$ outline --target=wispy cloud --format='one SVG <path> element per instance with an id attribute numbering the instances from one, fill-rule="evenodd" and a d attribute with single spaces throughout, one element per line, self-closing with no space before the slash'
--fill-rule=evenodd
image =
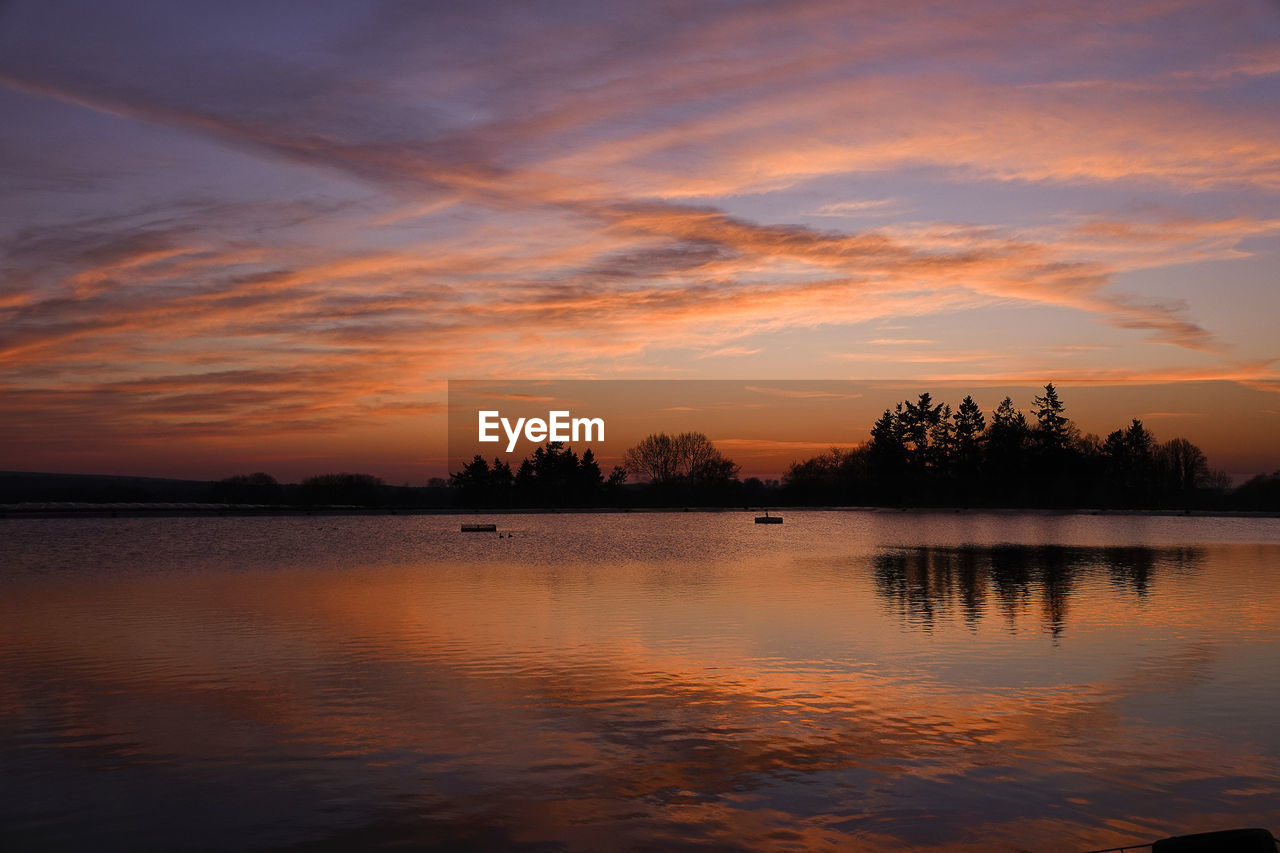
<path id="1" fill-rule="evenodd" d="M 900 345 L 928 345 L 935 344 L 936 340 L 929 339 L 891 338 L 878 338 L 867 341 L 867 343 L 875 345 L 889 345 L 893 346 Z"/>
<path id="2" fill-rule="evenodd" d="M 23 152 L 22 201 L 40 214 L 0 233 L 0 387 L 25 428 L 74 441 L 85 424 L 114 437 L 340 432 L 428 407 L 445 376 L 659 375 L 693 371 L 692 363 L 769 354 L 780 335 L 812 340 L 820 353 L 847 346 L 851 326 L 1021 307 L 1091 320 L 1110 337 L 1085 344 L 1066 337 L 1036 351 L 947 346 L 945 336 L 871 339 L 883 353 L 847 357 L 910 368 L 950 362 L 1060 367 L 1090 347 L 1123 347 L 1151 362 L 1145 343 L 1169 345 L 1206 363 L 1186 370 L 1268 384 L 1276 374 L 1206 328 L 1194 299 L 1122 287 L 1127 272 L 1245 258 L 1280 229 L 1265 203 L 1243 205 L 1229 216 L 1169 209 L 1154 217 L 1106 204 L 1028 221 L 966 223 L 899 188 L 926 180 L 983 208 L 982 187 L 1062 187 L 1093 191 L 1154 187 L 1181 198 L 1225 192 L 1266 199 L 1280 187 L 1275 115 L 1232 88 L 1276 73 L 1275 50 L 1242 38 L 1175 66 L 1154 33 L 1200 15 L 1175 3 L 1094 7 L 1087 33 L 1061 4 L 923 3 L 913 23 L 822 1 L 657 11 L 640 5 L 582 18 L 570 39 L 555 14 L 517 16 L 388 4 L 310 37 L 329 51 L 285 47 L 258 55 L 219 34 L 181 30 L 203 49 L 176 52 L 119 17 L 90 6 L 61 24 L 35 3 L 12 10 L 24 36 L 0 35 L 0 96 L 61 108 L 56 121 L 104 121 L 174 154 L 126 192 L 111 185 L 111 153 L 58 190 L 52 156 L 0 132 L 0 150 Z M 231 165 L 197 193 L 179 179 L 215 152 Z M 795 224 L 781 209 L 829 219 L 837 230 Z M 1137 63 L 1166 63 L 1137 73 L 1110 61 L 1120 48 Z M 183 16 L 156 13 L 153 27 L 182 29 Z M 79 192 L 98 205 L 49 201 L 60 192 Z M 1044 50 L 1029 47 L 1043 31 L 1062 36 Z M 685 362 L 663 361 L 656 352 L 692 353 Z M 884 226 L 853 228 L 871 215 Z"/>
<path id="3" fill-rule="evenodd" d="M 728 346 L 718 348 L 709 352 L 701 354 L 699 358 L 745 357 L 758 354 L 764 351 L 761 347 Z"/>
<path id="4" fill-rule="evenodd" d="M 868 214 L 880 214 L 895 213 L 900 210 L 898 201 L 892 198 L 837 202 L 823 205 L 814 211 L 812 215 L 832 217 L 850 217 Z"/>
<path id="5" fill-rule="evenodd" d="M 818 389 L 784 388 L 765 386 L 747 385 L 744 390 L 768 396 L 790 399 L 856 399 L 862 397 L 862 393 L 837 392 Z"/>

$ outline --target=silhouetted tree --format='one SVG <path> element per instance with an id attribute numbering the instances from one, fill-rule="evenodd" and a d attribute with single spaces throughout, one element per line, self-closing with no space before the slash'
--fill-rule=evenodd
<path id="1" fill-rule="evenodd" d="M 1035 438 L 1039 446 L 1050 453 L 1057 453 L 1067 448 L 1070 437 L 1069 420 L 1065 415 L 1065 407 L 1052 383 L 1048 383 L 1045 387 L 1045 394 L 1036 396 L 1034 400 L 1036 407 L 1037 428 Z"/>
<path id="2" fill-rule="evenodd" d="M 492 495 L 493 504 L 499 506 L 510 505 L 511 501 L 514 482 L 514 477 L 508 462 L 495 457 L 490 473 L 490 487 Z"/>
<path id="3" fill-rule="evenodd" d="M 603 485 L 605 479 L 592 450 L 588 447 L 582 455 L 579 467 L 579 478 L 581 486 L 587 492 L 597 492 Z"/>
<path id="4" fill-rule="evenodd" d="M 299 485 L 299 496 L 302 503 L 309 505 L 379 506 L 385 503 L 386 497 L 383 480 L 370 474 L 340 472 L 335 474 L 324 474 L 306 479 Z"/>
<path id="5" fill-rule="evenodd" d="M 1161 445 L 1160 452 L 1166 473 L 1168 489 L 1184 496 L 1199 488 L 1206 486 L 1209 471 L 1207 459 L 1202 451 L 1194 444 L 1184 438 L 1177 437 Z"/>
<path id="6" fill-rule="evenodd" d="M 533 500 L 537 490 L 537 474 L 532 460 L 526 456 L 521 462 L 513 478 L 513 486 L 515 494 L 524 504 Z"/>
<path id="7" fill-rule="evenodd" d="M 1041 506 L 1065 506 L 1077 502 L 1080 490 L 1088 478 L 1079 465 L 1077 431 L 1065 414 L 1065 407 L 1052 383 L 1045 384 L 1045 393 L 1034 398 L 1037 424 L 1031 435 L 1035 451 L 1034 490 L 1027 496 L 1033 504 Z"/>
<path id="8" fill-rule="evenodd" d="M 1014 504 L 1023 501 L 1023 480 L 1026 467 L 1030 431 L 1024 414 L 1015 408 L 1010 397 L 1005 397 L 993 413 L 986 439 L 986 451 L 988 472 L 988 498 L 998 504 Z"/>
<path id="9" fill-rule="evenodd" d="M 931 464 L 930 441 L 943 417 L 942 404 L 933 404 L 931 395 L 927 392 L 921 394 L 915 403 L 907 401 L 900 417 L 902 435 L 909 467 L 918 471 Z"/>
<path id="10" fill-rule="evenodd" d="M 593 451 L 588 447 L 580 458 L 573 449 L 560 442 L 550 442 L 536 448 L 530 456 L 522 459 L 514 475 L 508 462 L 495 458 L 491 463 L 478 454 L 449 478 L 458 505 L 474 507 L 491 506 L 596 506 L 606 499 L 617 500 L 626 476 L 625 470 L 615 466 L 607 483 Z"/>
<path id="11" fill-rule="evenodd" d="M 548 443 L 523 460 L 514 476 L 506 462 L 476 457 L 451 478 L 451 490 L 463 505 L 589 506 L 603 503 L 714 503 L 871 504 L 1057 506 L 1121 505 L 1138 507 L 1227 505 L 1225 474 L 1210 471 L 1201 449 L 1181 437 L 1160 445 L 1139 419 L 1103 438 L 1079 434 L 1052 382 L 1035 399 L 1035 428 L 1006 396 L 987 419 L 971 396 L 966 395 L 955 410 L 926 393 L 885 410 L 872 426 L 868 443 L 854 448 L 837 448 L 791 465 L 783 481 L 737 480 L 739 466 L 723 455 L 703 433 L 652 434 L 625 452 L 622 466 L 614 466 L 606 480 L 590 447 L 580 455 L 559 443 Z M 1266 505 L 1278 476 L 1254 479 L 1235 495 L 1240 505 Z M 1046 610 L 1054 621 L 1061 617 L 1061 608 L 1051 601 Z M 643 486 L 626 486 L 628 475 L 648 482 Z M 956 571 L 967 571 L 965 560 L 957 560 Z"/>
<path id="12" fill-rule="evenodd" d="M 897 502 L 904 496 L 907 453 L 902 422 L 902 405 L 898 403 L 897 410 L 885 410 L 872 426 L 868 448 L 868 464 L 873 479 L 879 490 L 876 502 Z"/>
<path id="13" fill-rule="evenodd" d="M 648 477 L 650 486 L 672 501 L 678 499 L 699 502 L 717 499 L 728 500 L 730 486 L 737 483 L 738 465 L 722 454 L 703 433 L 687 432 L 672 436 L 661 433 L 648 436 L 635 446 L 626 451 L 623 458 L 624 466 L 629 473 L 641 478 Z"/>
<path id="14" fill-rule="evenodd" d="M 623 464 L 628 473 L 639 478 L 646 479 L 655 484 L 665 484 L 673 480 L 677 474 L 678 463 L 675 439 L 665 433 L 657 433 L 645 437 L 635 446 L 626 451 L 623 458 Z"/>
<path id="15" fill-rule="evenodd" d="M 535 449 L 532 458 L 534 475 L 533 492 L 524 496 L 527 501 L 537 505 L 575 505 L 581 501 L 580 476 L 580 461 L 576 453 L 559 442 L 552 442 Z"/>
<path id="16" fill-rule="evenodd" d="M 625 468 L 619 465 L 614 465 L 603 487 L 603 499 L 615 504 L 620 503 L 623 496 L 623 492 L 628 476 Z"/>
<path id="17" fill-rule="evenodd" d="M 1231 504 L 1238 509 L 1274 511 L 1280 510 L 1280 470 L 1269 474 L 1260 474 L 1252 478 L 1236 489 L 1231 499 Z"/>
<path id="18" fill-rule="evenodd" d="M 1145 428 L 1140 420 L 1135 418 L 1127 428 L 1111 432 L 1102 444 L 1102 452 L 1106 461 L 1106 470 L 1115 498 L 1124 506 L 1149 506 L 1153 496 L 1157 472 L 1153 453 L 1155 445 L 1154 438 Z"/>
<path id="19" fill-rule="evenodd" d="M 792 463 L 782 481 L 787 494 L 794 502 L 804 504 L 823 504 L 837 502 L 863 502 L 863 489 L 868 473 L 868 450 L 864 448 L 849 449 L 834 447 L 829 451 L 801 462 Z M 764 485 L 761 481 L 757 491 L 764 491 Z"/>
<path id="20" fill-rule="evenodd" d="M 704 433 L 686 432 L 673 437 L 660 433 L 648 436 L 624 454 L 624 465 L 629 473 L 641 477 L 648 477 L 652 483 L 662 485 L 678 480 L 695 485 L 724 483 L 736 476 L 739 467 L 720 452 Z"/>
<path id="21" fill-rule="evenodd" d="M 476 454 L 470 462 L 464 464 L 459 471 L 450 474 L 450 485 L 458 491 L 458 504 L 465 506 L 479 506 L 484 504 L 488 496 L 490 467 L 484 456 Z"/>
<path id="22" fill-rule="evenodd" d="M 955 453 L 955 438 L 952 409 L 949 404 L 942 404 L 937 419 L 931 426 L 929 439 L 930 445 L 926 463 L 934 469 L 936 475 L 935 480 L 948 477 Z"/>
<path id="23" fill-rule="evenodd" d="M 450 484 L 457 492 L 457 503 L 461 506 L 474 507 L 489 507 L 509 505 L 512 499 L 513 484 L 514 480 L 509 464 L 495 457 L 492 465 L 477 453 L 470 462 L 465 464 L 459 472 L 451 474 Z"/>
<path id="24" fill-rule="evenodd" d="M 978 495 L 982 461 L 983 439 L 986 423 L 983 413 L 971 396 L 966 395 L 953 416 L 953 459 L 952 466 L 956 480 L 955 494 L 960 502 L 967 505 Z"/>
<path id="25" fill-rule="evenodd" d="M 1125 431 L 1124 442 L 1130 467 L 1130 485 L 1134 492 L 1137 504 L 1143 506 L 1152 505 L 1158 475 L 1154 453 L 1156 444 L 1154 438 L 1139 419 L 1134 418 L 1131 424 Z"/>
<path id="26" fill-rule="evenodd" d="M 953 416 L 954 424 L 955 455 L 958 463 L 968 471 L 980 461 L 983 435 L 986 427 L 986 421 L 983 413 L 971 396 L 966 395 Z"/>
<path id="27" fill-rule="evenodd" d="M 257 472 L 247 475 L 238 475 L 223 479 L 214 484 L 212 495 L 215 501 L 242 504 L 275 504 L 281 502 L 283 495 L 283 489 L 277 480 L 269 474 L 262 472 Z"/>

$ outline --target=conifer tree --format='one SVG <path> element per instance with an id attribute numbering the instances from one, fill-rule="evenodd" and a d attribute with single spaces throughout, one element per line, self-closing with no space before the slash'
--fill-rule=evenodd
<path id="1" fill-rule="evenodd" d="M 1045 394 L 1034 398 L 1038 426 L 1036 437 L 1041 447 L 1051 451 L 1058 451 L 1067 447 L 1070 435 L 1069 428 L 1069 419 L 1064 415 L 1065 407 L 1051 382 L 1045 385 Z"/>
<path id="2" fill-rule="evenodd" d="M 906 401 L 900 416 L 901 431 L 907 453 L 907 460 L 913 467 L 921 468 L 928 464 L 931 433 L 942 418 L 942 404 L 933 404 L 931 394 L 926 392 L 919 395 L 917 403 Z"/>
<path id="3" fill-rule="evenodd" d="M 978 458 L 981 446 L 982 435 L 986 426 L 985 418 L 981 410 L 971 396 L 966 395 L 954 415 L 954 436 L 956 456 L 960 464 L 969 464 Z"/>

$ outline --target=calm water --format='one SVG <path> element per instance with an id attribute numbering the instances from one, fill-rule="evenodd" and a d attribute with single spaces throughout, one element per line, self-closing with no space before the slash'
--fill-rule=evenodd
<path id="1" fill-rule="evenodd" d="M 459 533 L 456 516 L 0 520 L 0 848 L 116 850 L 464 848 L 555 849 L 974 849 L 1080 850 L 1192 831 L 1260 824 L 1280 832 L 1280 520 L 899 513 L 787 512 L 784 526 L 754 526 L 750 513 L 493 516 L 508 537 Z"/>

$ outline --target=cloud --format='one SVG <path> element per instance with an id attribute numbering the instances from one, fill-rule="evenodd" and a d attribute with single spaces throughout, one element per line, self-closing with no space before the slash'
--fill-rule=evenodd
<path id="1" fill-rule="evenodd" d="M 251 210 L 223 206 L 140 226 L 127 216 L 121 227 L 86 225 L 43 240 L 15 240 L 5 264 L 21 287 L 6 295 L 1 343 L 11 385 L 27 394 L 9 399 L 54 432 L 96 421 L 102 435 L 150 437 L 174 434 L 178 418 L 185 436 L 345 429 L 358 422 L 405 414 L 391 402 L 420 397 L 423 378 L 451 375 L 579 375 L 595 361 L 635 359 L 652 348 L 693 346 L 721 358 L 763 349 L 738 343 L 747 335 L 790 328 L 813 328 L 989 305 L 1004 300 L 1066 306 L 1191 347 L 1207 347 L 1208 335 L 1173 306 L 1151 305 L 1106 294 L 1106 273 L 1088 265 L 1051 260 L 1052 245 L 1017 241 L 994 230 L 945 237 L 830 232 L 789 225 L 761 225 L 708 208 L 665 203 L 591 203 L 572 206 L 597 224 L 591 239 L 563 246 L 538 223 L 500 245 L 473 247 L 466 239 L 379 251 L 290 247 L 266 234 L 228 244 L 208 239 Z M 266 383 L 256 367 L 267 362 L 298 380 L 256 393 L 207 390 L 199 372 Z M 174 362 L 191 366 L 177 381 L 191 386 L 186 392 L 120 382 L 121 374 L 163 370 L 171 377 Z M 948 363 L 987 356 L 942 351 L 894 358 L 901 363 Z M 332 371 L 325 381 L 316 381 L 316 368 Z M 37 418 L 40 405 L 59 418 Z"/>
<path id="2" fill-rule="evenodd" d="M 742 357 L 754 355 L 758 354 L 764 351 L 762 347 L 725 346 L 699 355 L 699 358 Z"/>
<path id="3" fill-rule="evenodd" d="M 306 162 L 337 168 L 384 186 L 416 186 L 423 192 L 448 191 L 477 204 L 522 208 L 550 206 L 593 219 L 610 231 L 662 240 L 661 245 L 610 253 L 580 274 L 609 279 L 704 275 L 727 277 L 747 266 L 759 272 L 776 263 L 799 262 L 853 275 L 881 274 L 873 262 L 890 263 L 901 273 L 927 268 L 955 279 L 974 269 L 959 286 L 995 297 L 1042 301 L 1096 313 L 1120 328 L 1145 330 L 1170 343 L 1198 348 L 1214 347 L 1206 331 L 1179 315 L 1179 307 L 1099 294 L 1107 275 L 1105 268 L 1050 259 L 1050 248 L 1013 244 L 1006 237 L 969 234 L 969 251 L 952 254 L 927 253 L 876 234 L 831 234 L 794 226 L 760 225 L 709 209 L 657 202 L 617 201 L 591 180 L 571 186 L 556 180 L 554 173 L 502 168 L 486 162 L 441 155 L 435 147 L 358 142 L 341 144 L 225 116 L 210 115 L 115 95 L 99 101 L 105 108 L 154 122 L 172 123 Z M 59 88 L 22 81 L 15 84 L 89 104 Z M 1013 269 L 983 269 L 995 265 Z"/>
<path id="4" fill-rule="evenodd" d="M 937 341 L 930 339 L 885 338 L 871 339 L 866 343 L 878 345 L 928 345 L 937 343 Z"/>
<path id="5" fill-rule="evenodd" d="M 867 214 L 884 214 L 897 211 L 898 200 L 889 198 L 854 201 L 837 202 L 824 205 L 815 210 L 812 215 L 836 217 L 846 217 Z"/>
<path id="6" fill-rule="evenodd" d="M 1116 52 L 1169 62 L 1156 31 L 1196 12 L 1161 3 L 1092 7 L 1090 29 L 1059 5 L 922 4 L 911 27 L 869 8 L 853 16 L 845 3 L 798 2 L 749 7 L 617 8 L 582 17 L 570 39 L 554 15 L 424 9 L 396 3 L 322 33 L 323 14 L 295 24 L 303 35 L 332 49 L 254 52 L 219 31 L 197 38 L 199 22 L 156 6 L 149 25 L 157 33 L 182 33 L 201 50 L 173 51 L 184 39 L 138 38 L 137 20 L 87 8 L 60 27 L 35 3 L 12 13 L 30 39 L 0 38 L 0 87 L 65 106 L 68 125 L 85 109 L 197 161 L 213 146 L 259 171 L 226 170 L 208 199 L 165 189 L 180 165 L 160 164 L 128 195 L 83 175 L 77 191 L 109 193 L 111 204 L 94 214 L 52 203 L 34 220 L 0 235 L 0 382 L 32 428 L 58 429 L 39 407 L 67 414 L 65 436 L 92 422 L 114 435 L 157 435 L 179 423 L 213 436 L 242 429 L 335 431 L 412 411 L 445 375 L 656 375 L 694 371 L 653 353 L 694 350 L 702 360 L 774 353 L 768 335 L 836 336 L 853 324 L 1024 306 L 1094 319 L 1120 342 L 1151 341 L 1221 360 L 1229 347 L 1196 319 L 1196 303 L 1120 291 L 1117 276 L 1133 270 L 1245 257 L 1242 241 L 1280 231 L 1274 217 L 1071 213 L 1043 225 L 897 220 L 901 209 L 922 210 L 917 199 L 862 187 L 867 176 L 927 173 L 950 188 L 1000 184 L 1161 186 L 1177 193 L 1275 190 L 1280 184 L 1274 116 L 1241 99 L 1187 97 L 1180 85 L 1222 92 L 1273 73 L 1275 51 L 1242 42 L 1139 79 L 1102 61 Z M 811 211 L 813 217 L 895 216 L 876 230 L 822 229 L 743 209 Z M 986 350 L 942 347 L 893 357 L 904 366 L 987 359 Z M 1088 57 L 1115 85 L 1103 99 L 1078 71 Z M 786 187 L 799 194 L 778 208 L 740 204 Z M 282 181 L 267 203 L 250 191 L 264 172 Z M 50 158 L 26 156 L 36 194 Z M 876 338 L 872 345 L 924 346 L 934 339 Z M 318 174 L 344 189 L 335 196 L 310 188 Z M 1033 50 L 1031 36 L 1058 32 L 1062 41 Z M 1 149 L 33 150 L 4 136 Z"/>
<path id="7" fill-rule="evenodd" d="M 765 386 L 746 385 L 745 390 L 764 395 L 792 399 L 856 399 L 862 397 L 862 393 L 853 393 L 853 394 L 812 389 L 781 388 Z"/>
<path id="8" fill-rule="evenodd" d="M 732 454 L 749 457 L 756 455 L 773 455 L 790 452 L 814 454 L 828 451 L 835 447 L 848 445 L 848 441 L 804 441 L 722 437 L 713 439 L 713 443 L 719 448 Z"/>
<path id="9" fill-rule="evenodd" d="M 1280 392 L 1280 372 L 1275 366 L 1279 358 L 1240 361 L 1204 366 L 1116 367 L 1097 368 L 1089 367 L 1064 368 L 1046 365 L 1014 371 L 986 371 L 979 373 L 932 374 L 921 378 L 927 380 L 976 383 L 985 386 L 1008 384 L 1039 384 L 1052 372 L 1054 381 L 1066 384 L 1112 386 L 1222 381 L 1235 383 L 1260 390 Z"/>

